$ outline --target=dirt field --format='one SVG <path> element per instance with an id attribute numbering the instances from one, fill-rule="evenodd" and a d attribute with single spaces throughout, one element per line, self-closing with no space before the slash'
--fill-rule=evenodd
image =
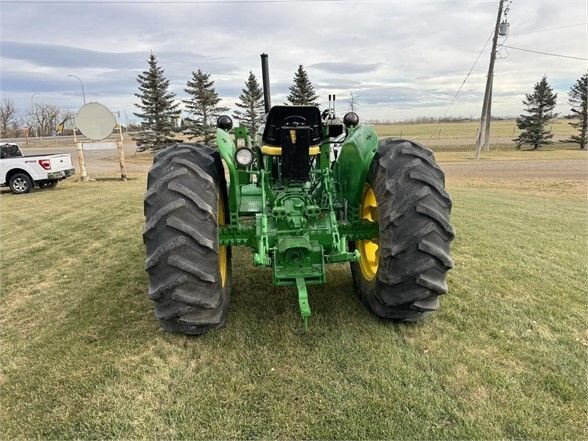
<path id="1" fill-rule="evenodd" d="M 536 179 L 557 179 L 588 180 L 588 152 L 583 152 L 576 150 L 546 150 L 535 152 L 513 150 L 494 150 L 490 152 L 483 152 L 481 162 L 473 161 L 473 145 L 471 148 L 465 151 L 437 151 L 436 156 L 446 172 L 448 179 L 463 180 L 469 178 L 496 178 L 513 180 Z M 100 175 L 109 174 L 116 175 L 118 168 L 118 161 L 115 151 L 85 151 L 86 166 L 90 175 L 95 174 Z M 137 153 L 135 144 L 128 140 L 125 144 L 125 155 L 127 162 L 127 172 L 132 173 L 145 173 L 150 169 L 151 161 L 151 153 Z M 67 144 L 59 146 L 51 146 L 23 149 L 26 154 L 71 153 L 75 168 L 79 168 L 75 146 Z"/>
<path id="2" fill-rule="evenodd" d="M 501 152 L 499 157 L 478 161 L 470 160 L 464 160 L 442 152 L 436 154 L 438 160 L 442 165 L 448 180 L 462 180 L 482 178 L 496 178 L 517 181 L 531 179 L 553 179 L 588 180 L 588 152 L 566 151 L 538 152 L 546 154 L 539 159 L 534 158 L 536 152 L 526 152 L 522 155 L 517 151 L 512 152 Z M 128 168 L 130 172 L 147 172 L 152 164 L 150 154 L 140 153 L 135 156 L 128 155 Z M 116 170 L 116 165 L 110 164 L 115 161 L 107 155 L 95 153 L 89 158 L 100 172 Z M 526 154 L 530 159 L 519 159 Z M 548 152 L 553 155 L 547 156 Z"/>

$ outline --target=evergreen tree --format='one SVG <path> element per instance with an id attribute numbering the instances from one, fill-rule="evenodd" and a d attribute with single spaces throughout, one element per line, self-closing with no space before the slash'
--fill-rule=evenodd
<path id="1" fill-rule="evenodd" d="M 575 114 L 579 121 L 569 123 L 572 127 L 576 128 L 578 133 L 577 135 L 573 135 L 568 139 L 564 140 L 564 142 L 570 142 L 579 144 L 581 149 L 585 149 L 588 142 L 588 72 L 587 72 L 577 80 L 571 88 L 569 94 L 569 103 L 572 107 L 571 112 Z"/>
<path id="2" fill-rule="evenodd" d="M 229 109 L 218 105 L 221 100 L 214 88 L 214 81 L 210 79 L 210 74 L 204 73 L 199 68 L 197 72 L 192 72 L 192 79 L 187 82 L 187 87 L 184 91 L 189 94 L 189 99 L 185 100 L 186 108 L 191 117 L 185 119 L 186 132 L 191 139 L 197 137 L 203 137 L 205 142 L 210 142 L 214 137 L 216 122 L 216 118 Z"/>
<path id="3" fill-rule="evenodd" d="M 134 139 L 142 142 L 150 148 L 156 150 L 163 148 L 174 141 L 172 135 L 175 130 L 176 122 L 180 112 L 178 109 L 179 103 L 175 102 L 175 94 L 169 91 L 169 81 L 165 78 L 163 69 L 159 67 L 155 56 L 151 54 L 148 61 L 148 70 L 137 76 L 139 93 L 134 94 L 140 99 L 140 103 L 136 105 L 142 112 L 133 114 L 141 120 L 141 131 Z"/>
<path id="4" fill-rule="evenodd" d="M 526 98 L 523 101 L 527 115 L 522 115 L 516 120 L 518 129 L 523 130 L 515 140 L 517 143 L 517 148 L 524 144 L 532 144 L 534 151 L 542 145 L 550 144 L 553 136 L 551 129 L 547 129 L 547 124 L 558 115 L 554 112 L 557 96 L 549 85 L 545 76 L 544 76 L 541 81 L 535 84 L 532 94 L 526 94 Z"/>
<path id="5" fill-rule="evenodd" d="M 258 129 L 263 122 L 264 116 L 264 109 L 263 92 L 254 74 L 250 71 L 248 79 L 245 83 L 245 87 L 239 97 L 239 102 L 234 103 L 238 108 L 244 110 L 237 110 L 233 113 L 233 117 L 238 120 L 249 129 L 252 138 L 254 137 Z"/>
<path id="6" fill-rule="evenodd" d="M 290 94 L 288 95 L 287 100 L 294 105 L 317 105 L 318 95 L 316 95 L 312 84 L 306 71 L 304 70 L 303 65 L 299 65 L 298 70 L 295 72 L 293 80 L 293 85 L 289 87 Z"/>

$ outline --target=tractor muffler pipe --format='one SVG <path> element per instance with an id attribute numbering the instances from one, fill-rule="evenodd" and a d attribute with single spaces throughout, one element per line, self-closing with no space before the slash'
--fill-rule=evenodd
<path id="1" fill-rule="evenodd" d="M 271 96 L 269 78 L 268 55 L 264 53 L 261 55 L 262 77 L 263 86 L 264 102 L 265 113 L 268 114 L 270 110 L 271 106 Z"/>

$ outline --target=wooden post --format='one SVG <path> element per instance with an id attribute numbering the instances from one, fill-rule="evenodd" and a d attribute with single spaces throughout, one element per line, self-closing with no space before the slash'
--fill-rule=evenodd
<path id="1" fill-rule="evenodd" d="M 90 180 L 87 174 L 83 152 L 83 144 L 84 143 L 81 142 L 77 143 L 77 151 L 79 166 L 80 168 L 81 178 L 80 178 L 82 182 L 85 182 Z"/>
<path id="2" fill-rule="evenodd" d="M 123 141 L 124 141 L 122 129 L 120 122 L 118 123 L 119 135 L 119 139 L 117 142 L 118 156 L 121 175 L 121 180 L 126 181 L 127 179 L 126 168 L 125 163 L 124 148 Z"/>
<path id="3" fill-rule="evenodd" d="M 121 176 L 121 180 L 126 181 L 127 179 L 124 151 L 123 146 L 123 142 L 120 140 L 118 140 L 117 143 L 119 162 Z"/>

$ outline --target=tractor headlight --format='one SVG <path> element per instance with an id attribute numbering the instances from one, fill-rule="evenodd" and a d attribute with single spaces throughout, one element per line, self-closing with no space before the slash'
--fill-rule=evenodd
<path id="1" fill-rule="evenodd" d="M 253 161 L 254 157 L 254 154 L 252 150 L 246 147 L 244 147 L 236 150 L 235 155 L 235 159 L 238 165 L 245 167 L 249 166 Z"/>

